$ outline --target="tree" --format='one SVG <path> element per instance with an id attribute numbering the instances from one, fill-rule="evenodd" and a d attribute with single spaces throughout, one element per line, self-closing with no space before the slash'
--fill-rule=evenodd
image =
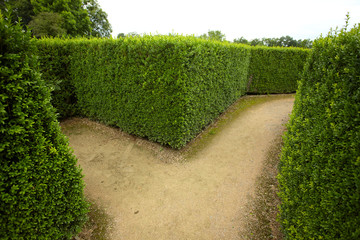
<path id="1" fill-rule="evenodd" d="M 73 36 L 82 36 L 109 37 L 112 31 L 110 23 L 107 19 L 107 15 L 100 7 L 97 0 L 34 0 L 2 0 L 0 7 L 3 12 L 8 8 L 13 9 L 14 15 L 11 20 L 14 24 L 20 16 L 24 25 L 28 26 L 32 22 L 31 26 L 42 30 L 40 36 L 46 35 L 53 36 L 54 28 L 50 27 L 52 23 L 56 23 L 55 32 L 64 32 L 60 29 L 66 30 L 66 35 Z M 54 13 L 61 16 L 61 20 L 53 14 L 43 14 L 45 13 Z M 39 35 L 36 29 L 34 33 L 35 36 Z M 45 30 L 49 30 L 49 32 L 44 32 Z M 58 24 L 62 21 L 61 25 Z"/>
<path id="2" fill-rule="evenodd" d="M 300 40 L 302 39 L 298 40 L 298 47 L 307 48 L 312 48 L 312 41 L 309 39 Z"/>
<path id="3" fill-rule="evenodd" d="M 65 137 L 61 132 L 54 108 L 50 103 L 50 91 L 37 70 L 38 66 L 37 58 L 34 54 L 35 48 L 29 32 L 24 32 L 20 23 L 12 24 L 8 15 L 5 19 L 0 13 L 0 134 L 0 239 L 8 240 L 13 239 L 69 239 L 78 232 L 86 219 L 87 207 L 83 193 L 84 185 L 80 168 L 77 165 L 77 160 L 71 152 Z"/>
<path id="4" fill-rule="evenodd" d="M 249 41 L 243 37 L 240 38 L 236 39 L 233 40 L 234 43 L 236 43 L 249 44 Z"/>
<path id="5" fill-rule="evenodd" d="M 64 25 L 63 24 L 63 21 L 62 16 L 57 13 L 47 12 L 43 12 L 33 18 L 33 20 L 29 22 L 28 26 L 32 29 L 33 35 L 38 38 L 40 38 L 46 36 L 53 36 L 53 37 L 65 35 L 66 34 L 66 30 L 60 26 Z"/>
<path id="6" fill-rule="evenodd" d="M 107 18 L 107 13 L 102 10 L 99 5 L 97 1 L 98 0 L 85 0 L 84 3 L 85 8 L 88 12 L 91 23 L 91 36 L 98 37 L 110 37 L 111 31 L 112 33 L 112 28 Z"/>
<path id="7" fill-rule="evenodd" d="M 210 30 L 209 30 L 207 34 L 204 34 L 199 37 L 201 38 L 210 40 L 225 41 L 225 34 L 222 34 L 221 31 L 217 30 L 216 31 Z"/>
<path id="8" fill-rule="evenodd" d="M 119 33 L 117 36 L 117 38 L 125 38 L 125 33 Z"/>
<path id="9" fill-rule="evenodd" d="M 253 46 L 263 46 L 264 44 L 262 40 L 257 38 L 253 39 L 251 42 L 250 40 L 250 45 Z"/>
<path id="10" fill-rule="evenodd" d="M 234 39 L 234 43 L 241 43 L 250 45 L 254 46 L 258 46 L 279 47 L 294 47 L 311 48 L 312 46 L 312 41 L 309 39 L 300 40 L 296 40 L 289 36 L 284 36 L 280 38 L 261 38 L 263 39 L 256 38 L 250 41 L 249 41 L 243 37 L 242 37 L 238 39 Z"/>
<path id="11" fill-rule="evenodd" d="M 129 37 L 133 37 L 140 36 L 137 32 L 130 32 L 125 36 Z"/>
<path id="12" fill-rule="evenodd" d="M 60 14 L 64 22 L 63 23 L 62 28 L 66 29 L 67 34 L 71 36 L 90 36 L 91 30 L 91 23 L 88 12 L 84 7 L 82 0 L 74 0 L 70 1 L 66 0 L 39 0 L 35 1 L 31 1 L 33 6 L 34 10 L 35 17 L 36 16 L 43 12 L 51 12 Z"/>

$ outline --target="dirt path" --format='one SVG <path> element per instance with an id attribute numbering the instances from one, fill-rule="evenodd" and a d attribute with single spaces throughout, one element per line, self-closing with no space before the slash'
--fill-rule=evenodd
<path id="1" fill-rule="evenodd" d="M 125 134 L 116 129 L 107 127 L 84 119 L 73 119 L 62 122 L 62 129 L 68 137 L 85 175 L 86 194 L 106 208 L 107 213 L 112 217 L 113 222 L 110 240 L 176 239 L 205 240 L 218 239 L 243 239 L 240 233 L 243 226 L 244 212 L 248 198 L 253 194 L 255 179 L 259 173 L 268 148 L 275 137 L 281 133 L 282 125 L 287 121 L 293 105 L 294 96 L 274 96 L 263 103 L 257 104 L 243 111 L 223 128 L 194 155 L 185 161 L 173 161 L 179 154 L 160 146 Z"/>

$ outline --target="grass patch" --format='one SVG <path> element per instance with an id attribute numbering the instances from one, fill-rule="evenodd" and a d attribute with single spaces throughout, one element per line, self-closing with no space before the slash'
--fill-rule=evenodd
<path id="1" fill-rule="evenodd" d="M 90 201 L 90 206 L 88 216 L 88 220 L 79 234 L 72 239 L 73 240 L 110 240 L 109 237 L 109 229 L 111 221 L 110 217 L 106 214 L 105 210 L 94 201 L 88 200 L 89 203 Z"/>
<path id="2" fill-rule="evenodd" d="M 254 197 L 248 201 L 249 202 L 246 225 L 243 233 L 242 234 L 246 239 L 257 240 L 282 240 L 283 236 L 280 223 L 277 220 L 279 212 L 278 206 L 280 205 L 280 199 L 278 196 L 279 191 L 277 178 L 278 172 L 278 168 L 282 146 L 283 146 L 282 135 L 279 135 L 274 141 L 269 149 L 260 175 L 256 181 L 256 188 Z"/>

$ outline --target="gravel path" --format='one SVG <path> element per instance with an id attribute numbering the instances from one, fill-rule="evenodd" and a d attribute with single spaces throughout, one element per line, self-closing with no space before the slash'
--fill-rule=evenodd
<path id="1" fill-rule="evenodd" d="M 84 119 L 73 119 L 62 122 L 62 129 L 67 136 L 83 170 L 86 186 L 85 193 L 104 207 L 113 221 L 110 234 L 110 240 L 155 240 L 180 240 L 242 239 L 240 232 L 244 225 L 244 215 L 247 201 L 254 192 L 255 179 L 259 175 L 266 152 L 274 138 L 280 134 L 293 107 L 294 95 L 287 96 L 267 96 L 268 100 L 245 109 L 235 118 L 230 121 L 209 141 L 189 159 L 183 160 L 180 153 L 123 133 L 118 130 Z"/>

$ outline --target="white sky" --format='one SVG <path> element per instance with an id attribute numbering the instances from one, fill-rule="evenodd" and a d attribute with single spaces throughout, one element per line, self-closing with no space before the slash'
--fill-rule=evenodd
<path id="1" fill-rule="evenodd" d="M 176 33 L 186 35 L 200 35 L 211 30 L 219 30 L 226 35 L 226 39 L 232 42 L 234 38 L 244 37 L 249 40 L 256 38 L 290 36 L 296 39 L 315 39 L 321 34 L 326 35 L 330 29 L 344 26 L 347 12 L 350 12 L 350 26 L 360 22 L 360 0 L 243 0 L 129 0 L 98 0 L 100 6 L 107 14 L 113 29 L 112 35 L 116 37 L 118 33 L 136 32 L 140 34 L 146 33 L 161 34 Z"/>

